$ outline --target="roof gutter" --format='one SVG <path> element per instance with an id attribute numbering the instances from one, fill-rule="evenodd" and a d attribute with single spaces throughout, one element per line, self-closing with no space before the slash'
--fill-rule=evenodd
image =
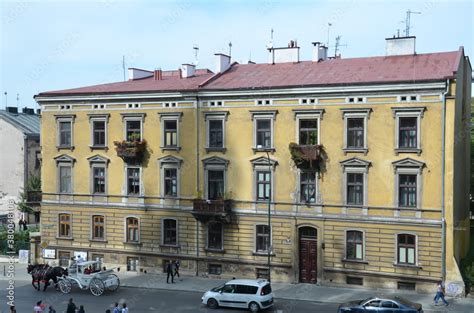
<path id="1" fill-rule="evenodd" d="M 442 157 L 441 176 L 441 209 L 442 217 L 441 215 L 442 235 L 442 276 L 443 282 L 446 278 L 446 230 L 445 207 L 445 157 L 446 149 L 445 145 L 446 125 L 446 96 L 449 92 L 450 84 L 450 79 L 447 79 L 446 84 L 446 88 L 442 95 L 442 113 L 441 117 L 442 137 L 442 149 L 441 153 Z"/>

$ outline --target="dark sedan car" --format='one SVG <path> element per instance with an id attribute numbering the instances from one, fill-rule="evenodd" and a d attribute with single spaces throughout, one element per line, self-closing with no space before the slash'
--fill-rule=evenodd
<path id="1" fill-rule="evenodd" d="M 379 313 L 423 313 L 422 305 L 418 303 L 415 303 L 400 297 L 370 297 L 370 298 L 362 300 L 351 301 L 340 305 L 337 312 L 340 313 L 364 313 L 368 312 Z"/>

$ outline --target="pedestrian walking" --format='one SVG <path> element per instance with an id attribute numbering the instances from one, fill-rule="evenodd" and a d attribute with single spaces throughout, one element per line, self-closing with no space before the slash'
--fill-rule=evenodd
<path id="1" fill-rule="evenodd" d="M 17 312 L 15 308 L 15 306 L 10 306 L 9 311 L 10 309 L 9 313 L 17 313 Z"/>
<path id="2" fill-rule="evenodd" d="M 49 308 L 48 313 L 56 313 L 56 310 L 54 309 L 52 305 L 50 305 Z"/>
<path id="3" fill-rule="evenodd" d="M 121 310 L 119 307 L 119 305 L 116 301 L 113 309 L 113 312 L 111 313 L 122 313 L 120 312 Z"/>
<path id="4" fill-rule="evenodd" d="M 80 307 L 77 313 L 85 313 L 84 306 L 82 305 L 80 305 Z"/>
<path id="5" fill-rule="evenodd" d="M 166 266 L 167 278 L 167 283 L 169 283 L 169 279 L 171 276 L 171 282 L 174 283 L 174 274 L 172 265 L 171 261 L 168 261 L 168 262 Z"/>
<path id="6" fill-rule="evenodd" d="M 434 303 L 436 306 L 440 298 L 442 300 L 445 306 L 448 306 L 449 304 L 445 299 L 444 294 L 445 296 L 445 290 L 443 281 L 440 280 L 437 285 L 437 289 L 436 294 L 434 298 Z"/>
<path id="7" fill-rule="evenodd" d="M 76 306 L 73 302 L 73 298 L 70 298 L 68 304 L 67 308 L 66 313 L 76 313 L 76 311 L 77 307 Z"/>
<path id="8" fill-rule="evenodd" d="M 120 313 L 129 313 L 129 311 L 127 307 L 126 303 L 123 303 L 122 308 L 122 312 Z"/>
<path id="9" fill-rule="evenodd" d="M 43 313 L 44 311 L 44 305 L 43 305 L 41 300 L 37 302 L 33 309 L 33 312 L 36 313 Z"/>
<path id="10" fill-rule="evenodd" d="M 180 277 L 179 271 L 180 265 L 180 264 L 179 260 L 175 260 L 174 263 L 175 266 L 174 275 L 178 277 L 179 279 Z M 180 281 L 182 280 L 181 278 Z"/>

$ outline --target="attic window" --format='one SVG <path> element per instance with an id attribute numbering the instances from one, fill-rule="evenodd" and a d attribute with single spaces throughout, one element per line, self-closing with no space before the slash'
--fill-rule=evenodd
<path id="1" fill-rule="evenodd" d="M 270 105 L 270 103 L 271 105 L 270 100 L 265 100 L 265 105 Z"/>
<path id="2" fill-rule="evenodd" d="M 210 107 L 223 106 L 223 102 L 221 101 L 210 101 L 209 103 L 208 101 L 208 106 Z"/>
<path id="3" fill-rule="evenodd" d="M 310 99 L 310 102 L 311 104 L 315 104 L 316 100 L 317 99 Z"/>
<path id="4" fill-rule="evenodd" d="M 355 102 L 355 98 L 348 98 L 348 102 L 350 103 L 354 103 Z"/>
<path id="5" fill-rule="evenodd" d="M 163 102 L 163 107 L 165 108 L 169 108 L 176 107 L 177 105 L 177 103 L 175 102 L 165 102 L 164 104 Z"/>
<path id="6" fill-rule="evenodd" d="M 410 101 L 417 101 L 417 97 L 415 96 L 410 96 Z"/>
<path id="7" fill-rule="evenodd" d="M 405 96 L 401 96 L 400 99 L 400 101 L 404 102 L 402 101 L 407 101 L 407 97 Z"/>
<path id="8" fill-rule="evenodd" d="M 94 104 L 93 107 L 93 109 L 105 109 L 105 104 Z"/>
<path id="9" fill-rule="evenodd" d="M 130 103 L 126 106 L 129 108 L 140 108 L 140 104 L 138 103 Z"/>
<path id="10" fill-rule="evenodd" d="M 358 97 L 360 98 L 357 98 L 357 102 L 364 102 L 364 99 L 362 97 Z"/>
<path id="11" fill-rule="evenodd" d="M 269 100 L 258 100 L 256 101 L 256 105 L 270 105 L 272 104 L 271 100 L 267 99 Z"/>
<path id="12" fill-rule="evenodd" d="M 306 104 L 307 103 L 307 99 L 302 99 L 301 103 L 302 101 L 302 104 Z"/>
<path id="13" fill-rule="evenodd" d="M 71 105 L 61 105 L 60 108 L 62 110 L 70 110 L 71 109 Z"/>

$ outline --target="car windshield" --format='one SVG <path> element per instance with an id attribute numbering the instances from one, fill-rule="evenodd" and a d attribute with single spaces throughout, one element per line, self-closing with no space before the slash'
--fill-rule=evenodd
<path id="1" fill-rule="evenodd" d="M 218 286 L 211 289 L 211 291 L 215 292 L 219 292 L 224 286 L 226 284 L 222 284 Z"/>
<path id="2" fill-rule="evenodd" d="M 375 299 L 373 297 L 369 297 L 369 298 L 364 299 L 359 302 L 358 304 L 361 305 L 369 301 L 370 300 Z"/>

